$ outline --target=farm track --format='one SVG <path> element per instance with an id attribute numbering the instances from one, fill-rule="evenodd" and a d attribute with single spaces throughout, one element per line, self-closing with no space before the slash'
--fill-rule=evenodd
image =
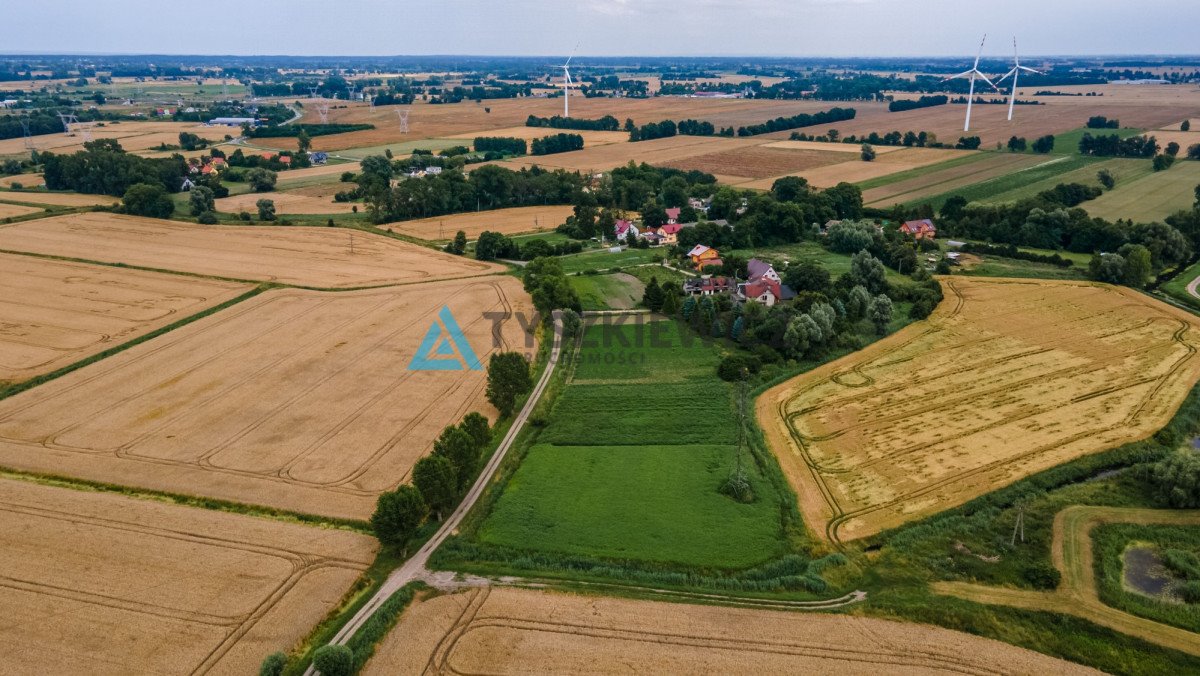
<path id="1" fill-rule="evenodd" d="M 553 341 L 546 368 L 504 437 L 472 486 L 459 504 L 438 530 L 418 551 L 401 566 L 391 573 L 377 592 L 333 637 L 331 644 L 344 645 L 391 596 L 410 582 L 427 574 L 426 566 L 430 556 L 458 527 L 467 514 L 486 490 L 496 472 L 547 388 L 560 359 L 563 339 L 561 317 L 554 316 Z M 304 676 L 314 676 L 317 672 L 310 664 Z"/>
<path id="2" fill-rule="evenodd" d="M 967 284 L 975 295 L 988 288 L 1000 289 L 1011 281 L 945 281 L 953 296 L 926 324 L 905 330 L 906 334 L 823 368 L 825 379 L 811 374 L 797 378 L 801 385 L 778 387 L 768 410 L 758 406 L 760 416 L 770 410 L 801 468 L 793 467 L 788 477 L 801 480 L 802 509 L 811 524 L 820 512 L 826 538 L 837 544 L 844 539 L 843 527 L 853 522 L 857 537 L 879 519 L 891 525 L 914 504 L 938 505 L 956 494 L 956 486 L 983 486 L 989 477 L 1009 477 L 1067 449 L 1081 449 L 1093 439 L 1128 436 L 1128 430 L 1141 429 L 1145 416 L 1162 416 L 1163 388 L 1189 381 L 1196 352 L 1194 322 L 1178 313 L 1156 312 L 1126 296 L 1108 296 L 1098 309 L 1083 311 L 1090 284 L 1057 285 L 1076 309 L 1058 320 L 1071 329 L 1046 332 L 1044 325 L 1021 320 L 1033 300 L 1039 304 L 1055 285 L 1024 282 L 1029 291 L 1004 295 L 1011 308 L 998 307 L 987 315 L 987 326 L 1001 328 L 1000 334 L 972 330 L 973 319 L 962 315 L 967 301 L 959 285 Z M 1025 428 L 1048 429 L 1029 448 L 1013 449 L 939 471 L 938 476 L 922 480 L 909 474 L 903 483 L 877 491 L 861 477 L 888 476 L 918 463 L 939 462 L 945 449 L 969 448 L 976 438 L 995 439 Z M 904 438 L 912 420 L 948 412 L 959 414 L 981 406 L 1008 406 L 1013 410 L 973 422 L 966 420 L 941 430 Z M 1091 407 L 1111 401 L 1121 402 L 1120 418 L 1113 411 L 1071 435 L 1045 426 L 1071 407 Z M 830 448 L 881 440 L 846 460 Z M 1028 389 L 1031 397 L 1058 392 L 1055 398 L 1023 404 L 1012 399 L 1012 392 Z M 899 364 L 911 364 L 916 377 L 878 379 Z M 883 416 L 845 417 L 839 412 L 882 408 Z M 1074 355 L 1067 364 L 1053 355 Z M 812 425 L 826 425 L 826 429 L 809 432 Z M 1146 363 L 1125 373 L 1138 359 Z M 986 353 L 982 347 L 991 342 L 997 346 Z M 965 376 L 972 386 L 961 386 Z"/>
<path id="3" fill-rule="evenodd" d="M 1058 513 L 1054 519 L 1051 555 L 1054 566 L 1063 574 L 1059 590 L 1048 592 L 996 587 L 962 582 L 937 582 L 932 585 L 933 592 L 981 603 L 1012 606 L 1032 610 L 1070 614 L 1109 628 L 1162 646 L 1200 656 L 1200 636 L 1188 631 L 1129 614 L 1106 605 L 1099 599 L 1095 578 L 1092 532 L 1100 524 L 1124 523 L 1150 525 L 1200 526 L 1200 511 L 1181 511 L 1109 507 L 1071 506 Z"/>

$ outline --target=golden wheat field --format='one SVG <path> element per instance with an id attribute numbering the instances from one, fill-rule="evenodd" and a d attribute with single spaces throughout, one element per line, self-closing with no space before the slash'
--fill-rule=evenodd
<path id="1" fill-rule="evenodd" d="M 365 668 L 364 674 L 448 674 L 717 673 L 784 673 L 893 674 L 1034 673 L 1091 674 L 1092 670 L 995 641 L 930 626 L 837 615 L 787 612 L 595 597 L 508 588 L 484 589 L 421 600 L 407 611 Z"/>
<path id="2" fill-rule="evenodd" d="M 247 291 L 250 287 L 228 282 L 0 253 L 0 381 L 19 381 L 54 370 L 181 319 Z"/>
<path id="3" fill-rule="evenodd" d="M 1079 457 L 1147 437 L 1167 423 L 1200 376 L 1199 319 L 1127 289 L 1091 283 L 947 278 L 947 297 L 928 321 L 917 323 L 862 350 L 766 391 L 757 402 L 757 416 L 799 497 L 803 514 L 813 529 L 835 542 L 859 539 L 954 506 L 1032 474 Z"/>
<path id="4" fill-rule="evenodd" d="M 97 674 L 254 673 L 265 654 L 291 649 L 334 609 L 373 559 L 379 543 L 370 536 L 96 492 L 84 492 L 0 478 L 0 530 L 5 534 L 1 556 L 0 613 L 5 619 L 0 641 L 5 651 L 5 674 Z"/>
<path id="5" fill-rule="evenodd" d="M 573 212 L 573 206 L 551 206 L 522 207 L 458 214 L 387 224 L 379 227 L 426 240 L 436 241 L 452 239 L 457 231 L 462 231 L 472 240 L 485 231 L 499 232 L 508 235 L 552 230 L 563 223 Z"/>
<path id="6" fill-rule="evenodd" d="M 502 272 L 502 266 L 465 259 L 379 235 L 320 227 L 261 226 L 210 226 L 106 213 L 83 213 L 0 226 L 0 249 L 183 272 L 243 280 L 267 281 L 313 287 L 346 288 L 403 284 Z"/>
<path id="7" fill-rule="evenodd" d="M 332 293 L 287 289 L 270 291 L 0 402 L 0 466 L 352 519 L 369 518 L 378 495 L 406 481 L 413 464 L 429 451 L 441 430 L 473 410 L 496 417 L 485 396 L 485 366 L 494 351 L 533 352 L 517 314 L 531 315 L 530 299 L 515 276 L 493 276 L 375 290 Z M 478 359 L 477 368 L 418 370 L 409 368 L 432 324 L 444 325 L 443 309 L 448 307 Z"/>

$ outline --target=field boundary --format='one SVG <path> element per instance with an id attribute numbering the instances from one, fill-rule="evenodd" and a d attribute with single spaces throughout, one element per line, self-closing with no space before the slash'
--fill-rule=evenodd
<path id="1" fill-rule="evenodd" d="M 1131 636 L 1200 657 L 1200 641 L 1195 633 L 1129 614 L 1102 603 L 1097 593 L 1093 555 L 1092 530 L 1100 524 L 1121 523 L 1200 526 L 1200 510 L 1182 511 L 1132 508 L 1081 506 L 1076 505 L 1060 511 L 1054 519 L 1051 559 L 1062 575 L 1062 583 L 1057 591 L 1045 592 L 998 587 L 964 582 L 934 582 L 931 587 L 934 593 L 986 604 L 1004 605 L 1030 610 L 1070 614 Z"/>

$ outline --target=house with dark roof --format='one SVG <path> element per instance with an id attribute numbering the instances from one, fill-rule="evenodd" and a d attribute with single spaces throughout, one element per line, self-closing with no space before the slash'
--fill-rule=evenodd
<path id="1" fill-rule="evenodd" d="M 710 277 L 690 278 L 685 280 L 683 288 L 685 293 L 696 296 L 710 296 L 719 294 L 730 293 L 735 289 L 734 280 L 728 277 L 720 276 L 708 276 Z"/>

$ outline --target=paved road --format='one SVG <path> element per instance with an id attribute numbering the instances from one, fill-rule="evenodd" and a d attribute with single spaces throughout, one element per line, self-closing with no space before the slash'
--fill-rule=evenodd
<path id="1" fill-rule="evenodd" d="M 427 574 L 426 564 L 430 556 L 457 528 L 467 513 L 481 496 L 546 389 L 559 360 L 562 347 L 562 325 L 561 318 L 556 311 L 553 332 L 554 336 L 550 358 L 546 368 L 527 401 L 475 483 L 459 505 L 433 537 L 399 568 L 393 571 L 376 594 L 350 620 L 334 637 L 330 643 L 344 645 L 383 603 L 406 584 Z M 310 664 L 304 676 L 312 676 L 317 673 Z"/>

